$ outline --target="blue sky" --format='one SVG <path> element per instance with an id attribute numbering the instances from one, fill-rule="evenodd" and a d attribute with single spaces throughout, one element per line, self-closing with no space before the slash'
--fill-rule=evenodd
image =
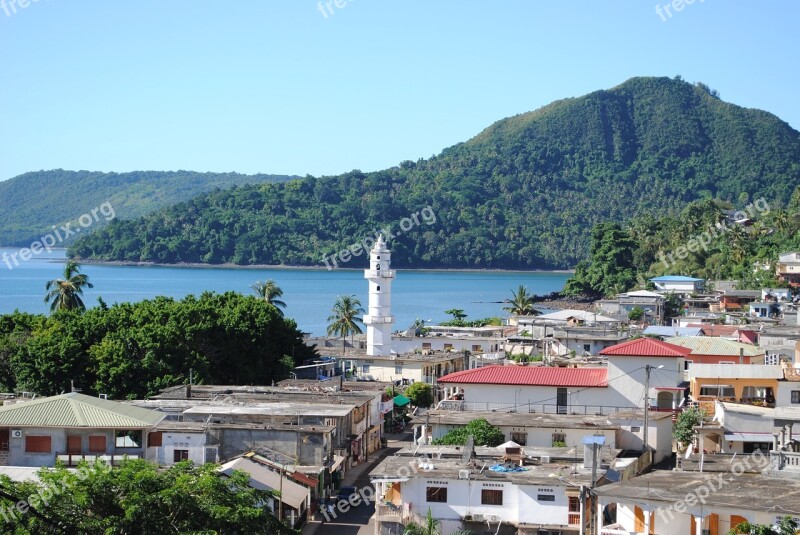
<path id="1" fill-rule="evenodd" d="M 800 1 L 698 0 L 658 16 L 655 7 L 668 1 L 597 1 L 341 0 L 328 8 L 314 0 L 161 0 L 28 0 L 0 4 L 0 180 L 31 170 L 60 168 L 109 171 L 168 170 L 226 171 L 324 175 L 358 169 L 369 171 L 436 154 L 446 147 L 470 138 L 497 119 L 538 108 L 554 100 L 614 86 L 635 75 L 663 75 L 708 83 L 727 101 L 772 112 L 800 129 L 800 81 L 796 66 Z"/>

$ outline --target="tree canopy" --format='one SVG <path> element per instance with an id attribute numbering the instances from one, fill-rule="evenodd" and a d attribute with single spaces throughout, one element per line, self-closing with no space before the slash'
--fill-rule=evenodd
<path id="1" fill-rule="evenodd" d="M 293 320 L 283 318 L 275 307 L 258 298 L 230 292 L 217 294 L 207 292 L 198 297 L 190 295 L 179 301 L 164 297 L 133 303 L 123 303 L 104 308 L 96 307 L 81 314 L 76 311 L 62 311 L 49 316 L 20 313 L 0 316 L 0 387 L 5 391 L 32 391 L 42 395 L 53 395 L 70 389 L 71 381 L 86 393 L 107 394 L 113 398 L 139 398 L 154 394 L 168 386 L 188 383 L 191 369 L 196 382 L 210 384 L 267 384 L 287 378 L 294 365 L 315 356 L 315 352 L 303 343 L 301 334 Z"/>
<path id="2" fill-rule="evenodd" d="M 396 267 L 544 269 L 571 268 L 588 255 L 591 226 L 606 221 L 624 222 L 645 214 L 659 216 L 680 211 L 689 201 L 714 198 L 738 204 L 743 195 L 785 205 L 800 182 L 800 134 L 772 114 L 725 103 L 705 88 L 678 79 L 636 77 L 614 88 L 555 102 L 538 110 L 498 121 L 470 140 L 451 147 L 431 159 L 405 162 L 386 170 L 367 173 L 356 170 L 336 176 L 308 177 L 279 184 L 262 184 L 209 192 L 134 221 L 117 221 L 79 240 L 69 251 L 76 258 L 170 263 L 187 262 L 253 264 L 323 265 L 325 256 L 345 250 L 383 227 L 397 232 L 400 222 L 428 207 L 435 214 L 390 239 Z"/>
<path id="3" fill-rule="evenodd" d="M 77 533 L 84 535 L 168 533 L 246 533 L 270 535 L 277 534 L 288 535 L 297 533 L 279 522 L 264 505 L 272 496 L 271 492 L 250 487 L 248 474 L 235 472 L 229 477 L 218 474 L 217 465 L 209 464 L 196 467 L 186 460 L 163 471 L 145 460 L 128 460 L 112 470 L 102 463 L 80 466 L 77 471 L 59 467 L 41 469 L 38 481 L 13 482 L 7 476 L 0 476 L 0 509 L 15 517 L 14 530 L 2 532 L 18 535 L 39 535 Z M 24 514 L 16 506 L 21 502 L 28 502 Z"/>
<path id="4" fill-rule="evenodd" d="M 443 445 L 465 445 L 469 436 L 473 436 L 475 446 L 497 446 L 501 444 L 505 441 L 505 437 L 500 429 L 491 425 L 485 418 L 479 418 L 472 421 L 465 426 L 458 427 L 453 429 L 439 439 L 434 440 L 432 444 Z"/>

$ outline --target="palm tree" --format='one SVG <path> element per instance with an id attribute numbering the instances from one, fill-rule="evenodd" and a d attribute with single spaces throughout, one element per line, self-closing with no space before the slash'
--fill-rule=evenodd
<path id="1" fill-rule="evenodd" d="M 356 315 L 365 313 L 360 302 L 353 294 L 349 296 L 339 296 L 336 301 L 332 309 L 332 313 L 328 318 L 329 324 L 327 330 L 328 335 L 334 335 L 341 336 L 343 340 L 343 348 L 342 355 L 344 358 L 345 352 L 345 342 L 348 335 L 360 334 L 363 332 L 358 324 L 363 323 L 361 318 Z"/>
<path id="2" fill-rule="evenodd" d="M 522 285 L 520 285 L 515 293 L 512 289 L 512 298 L 505 301 L 510 305 L 502 308 L 514 315 L 537 315 L 541 313 L 533 308 L 535 295 L 529 294 L 526 287 Z"/>
<path id="3" fill-rule="evenodd" d="M 402 535 L 441 535 L 441 522 L 433 517 L 432 512 L 429 507 L 423 523 L 419 524 L 415 522 L 410 522 L 404 526 L 404 530 Z M 468 530 L 459 530 L 452 533 L 451 535 L 470 535 L 473 533 Z"/>
<path id="4" fill-rule="evenodd" d="M 64 273 L 64 278 L 51 280 L 46 283 L 46 289 L 47 293 L 44 299 L 44 303 L 49 303 L 51 312 L 62 310 L 74 310 L 85 311 L 85 305 L 80 297 L 83 292 L 83 287 L 93 288 L 93 284 L 88 281 L 88 276 L 84 274 L 80 274 L 80 265 L 69 259 L 65 264 Z"/>
<path id="5" fill-rule="evenodd" d="M 281 316 L 283 316 L 283 312 L 281 309 L 286 307 L 286 303 L 279 299 L 283 294 L 282 289 L 272 280 L 271 279 L 264 281 L 258 281 L 250 287 L 256 292 L 257 295 L 269 304 L 275 306 Z"/>

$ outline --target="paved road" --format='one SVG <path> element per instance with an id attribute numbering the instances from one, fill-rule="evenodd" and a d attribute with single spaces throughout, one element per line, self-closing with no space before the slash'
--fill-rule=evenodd
<path id="1" fill-rule="evenodd" d="M 375 527 L 372 518 L 374 511 L 374 501 L 367 504 L 362 503 L 344 513 L 335 510 L 337 516 L 321 524 L 316 531 L 316 535 L 373 535 Z M 410 432 L 399 441 L 389 440 L 388 447 L 381 451 L 377 460 L 369 462 L 371 466 L 377 465 L 383 458 L 396 452 L 410 442 Z M 373 493 L 375 488 L 370 486 L 369 470 L 365 470 L 354 479 L 354 481 L 348 481 L 346 476 L 344 484 L 353 485 L 358 489 L 366 487 L 372 487 Z"/>

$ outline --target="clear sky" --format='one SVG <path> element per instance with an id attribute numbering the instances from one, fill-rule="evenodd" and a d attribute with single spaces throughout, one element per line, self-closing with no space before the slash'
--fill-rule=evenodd
<path id="1" fill-rule="evenodd" d="M 38 169 L 238 171 L 243 173 L 334 174 L 354 169 L 375 170 L 439 153 L 443 148 L 468 139 L 499 118 L 536 109 L 554 100 L 612 87 L 638 75 L 680 76 L 691 82 L 704 81 L 729 102 L 770 111 L 800 129 L 798 54 L 800 1 L 685 0 L 681 10 L 655 11 L 668 0 L 523 1 L 421 0 L 338 0 L 319 3 L 315 0 L 27 0 L 0 0 L 0 180 Z"/>

